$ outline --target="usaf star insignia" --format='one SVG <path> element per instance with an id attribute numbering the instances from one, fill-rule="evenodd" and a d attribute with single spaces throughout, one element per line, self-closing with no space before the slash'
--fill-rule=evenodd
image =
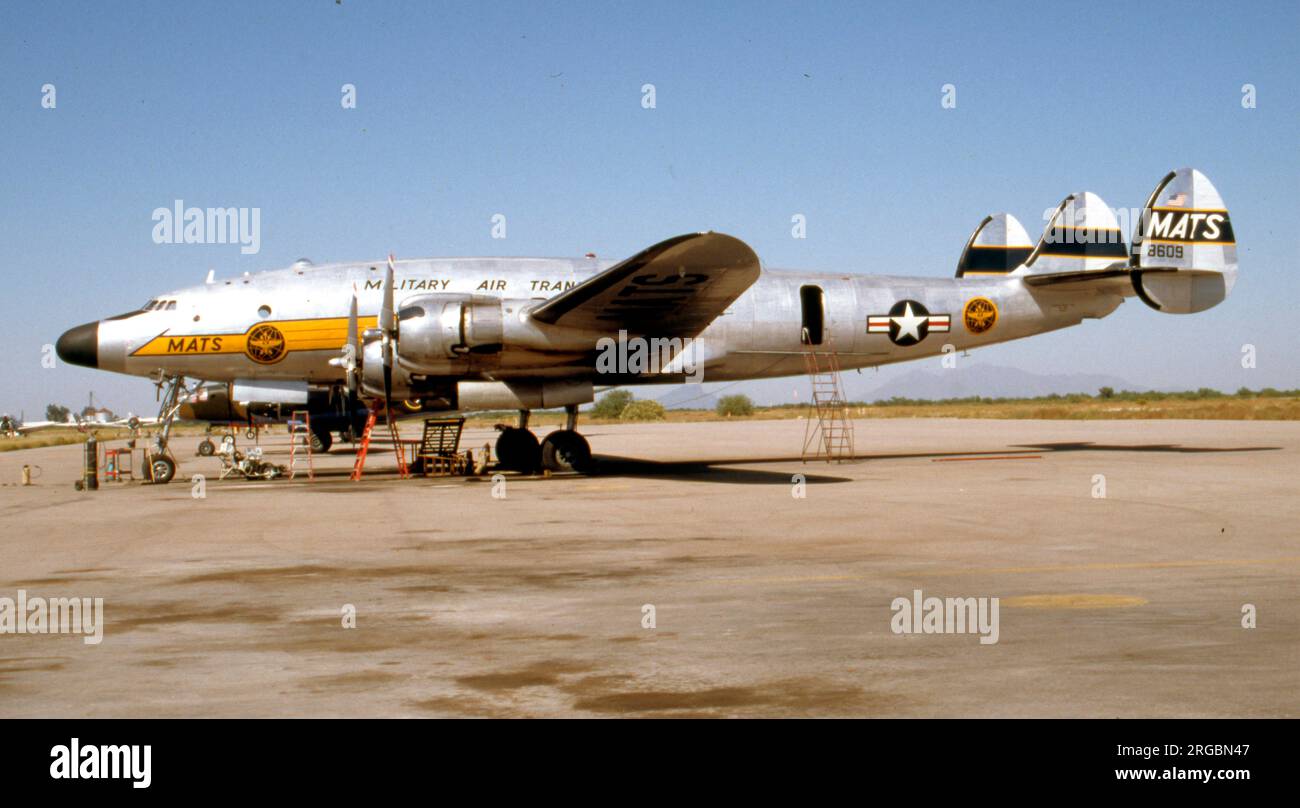
<path id="1" fill-rule="evenodd" d="M 887 334 L 893 343 L 902 346 L 909 346 L 921 342 L 931 332 L 949 332 L 951 319 L 949 314 L 930 314 L 924 305 L 914 300 L 903 300 L 894 304 L 887 315 L 872 315 L 867 318 L 867 334 Z"/>

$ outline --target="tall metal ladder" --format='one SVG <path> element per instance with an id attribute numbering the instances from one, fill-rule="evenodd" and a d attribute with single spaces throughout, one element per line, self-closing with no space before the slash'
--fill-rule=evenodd
<path id="1" fill-rule="evenodd" d="M 294 410 L 291 415 L 289 479 L 293 479 L 296 474 L 296 451 L 299 435 L 304 436 L 308 465 L 309 480 L 314 481 L 314 471 L 312 442 L 313 436 L 310 420 L 310 412 L 305 410 Z"/>
<path id="2" fill-rule="evenodd" d="M 373 430 L 377 422 L 378 408 L 373 406 L 369 410 L 365 424 L 361 442 L 350 478 L 353 482 L 361 479 L 372 436 Z M 390 409 L 386 419 L 391 441 L 396 455 L 399 474 L 403 479 L 409 476 L 404 454 L 396 421 Z"/>
<path id="3" fill-rule="evenodd" d="M 838 359 L 828 329 L 823 347 L 805 344 L 804 361 L 813 391 L 806 420 L 802 460 L 823 458 L 828 462 L 841 462 L 854 460 L 854 444 L 853 427 L 841 384 Z"/>

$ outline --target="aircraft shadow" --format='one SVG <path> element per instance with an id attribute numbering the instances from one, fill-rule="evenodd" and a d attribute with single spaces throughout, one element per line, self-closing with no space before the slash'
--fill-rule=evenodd
<path id="1" fill-rule="evenodd" d="M 1098 451 L 1149 452 L 1192 453 L 1257 452 L 1262 451 L 1277 451 L 1283 447 L 1276 446 L 1222 447 L 1205 447 L 1185 446 L 1178 444 L 1098 444 L 1090 442 L 1064 442 L 1062 443 L 1027 444 L 1017 445 L 1023 448 L 1047 452 Z"/>
<path id="2" fill-rule="evenodd" d="M 802 458 L 796 455 L 708 459 L 681 461 L 657 461 L 611 455 L 594 455 L 598 468 L 593 476 L 606 477 L 651 478 L 684 481 L 697 481 L 754 485 L 791 485 L 790 471 L 769 471 L 751 468 L 732 468 L 737 466 L 800 463 Z M 1036 444 L 1016 444 L 1000 450 L 973 451 L 876 453 L 855 455 L 852 462 L 864 462 L 911 459 L 978 458 L 1009 458 L 1059 452 L 1125 452 L 1214 453 L 1276 451 L 1282 448 L 1277 446 L 1218 447 L 1171 444 L 1101 444 L 1090 442 L 1061 442 Z M 850 482 L 852 478 L 815 472 L 819 468 L 835 468 L 824 461 L 809 461 L 800 468 L 807 482 L 833 483 Z M 351 468 L 316 470 L 318 480 L 347 481 Z M 351 446 L 335 450 L 333 454 L 352 454 Z M 382 479 L 392 469 L 376 469 Z M 300 469 L 299 479 L 306 475 Z"/>
<path id="3" fill-rule="evenodd" d="M 641 477 L 683 481 L 702 481 L 735 484 L 770 485 L 791 485 L 791 472 L 766 471 L 746 468 L 725 468 L 734 465 L 748 465 L 783 461 L 787 459 L 744 458 L 740 459 L 685 461 L 655 461 L 607 455 L 594 455 L 597 465 L 595 477 Z M 807 482 L 850 482 L 851 478 L 812 473 L 802 471 Z M 819 467 L 809 463 L 809 469 Z M 790 458 L 796 462 L 801 458 Z"/>
<path id="4" fill-rule="evenodd" d="M 790 484 L 789 473 L 726 467 L 801 462 L 801 456 L 724 458 L 690 461 L 664 462 L 597 454 L 598 476 L 659 477 L 667 479 L 696 480 L 706 475 L 714 481 L 753 484 Z M 913 459 L 976 458 L 1003 458 L 1059 452 L 1090 451 L 1197 453 L 1280 451 L 1278 446 L 1216 447 L 1185 446 L 1177 444 L 1146 444 L 1116 445 L 1085 442 L 1061 442 L 1063 443 L 1021 444 L 999 450 L 936 452 L 910 452 L 855 454 L 852 462 Z M 808 482 L 847 482 L 850 478 L 804 472 Z M 803 468 L 834 467 L 824 461 L 809 461 Z"/>

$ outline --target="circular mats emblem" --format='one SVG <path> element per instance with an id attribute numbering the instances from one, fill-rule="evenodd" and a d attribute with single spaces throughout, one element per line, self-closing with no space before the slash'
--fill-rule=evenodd
<path id="1" fill-rule="evenodd" d="M 998 311 L 996 305 L 989 298 L 979 297 L 974 297 L 966 303 L 963 312 L 963 321 L 968 331 L 974 334 L 982 334 L 994 327 L 998 317 Z"/>
<path id="2" fill-rule="evenodd" d="M 262 324 L 253 328 L 248 334 L 246 344 L 246 354 L 257 363 L 268 364 L 276 362 L 283 358 L 286 350 L 286 341 L 282 332 L 273 325 Z"/>

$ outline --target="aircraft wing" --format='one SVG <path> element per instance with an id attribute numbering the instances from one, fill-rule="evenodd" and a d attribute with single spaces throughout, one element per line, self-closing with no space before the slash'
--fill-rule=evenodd
<path id="1" fill-rule="evenodd" d="M 39 421 L 19 425 L 14 429 L 17 433 L 25 435 L 53 429 L 80 429 L 80 424 L 76 422 Z"/>
<path id="2" fill-rule="evenodd" d="M 750 247 L 738 239 L 719 233 L 708 232 L 683 235 L 659 243 L 546 301 L 530 314 L 537 321 L 559 326 L 606 332 L 625 329 L 630 333 L 669 337 L 694 337 L 727 308 L 760 276 L 759 258 Z"/>

